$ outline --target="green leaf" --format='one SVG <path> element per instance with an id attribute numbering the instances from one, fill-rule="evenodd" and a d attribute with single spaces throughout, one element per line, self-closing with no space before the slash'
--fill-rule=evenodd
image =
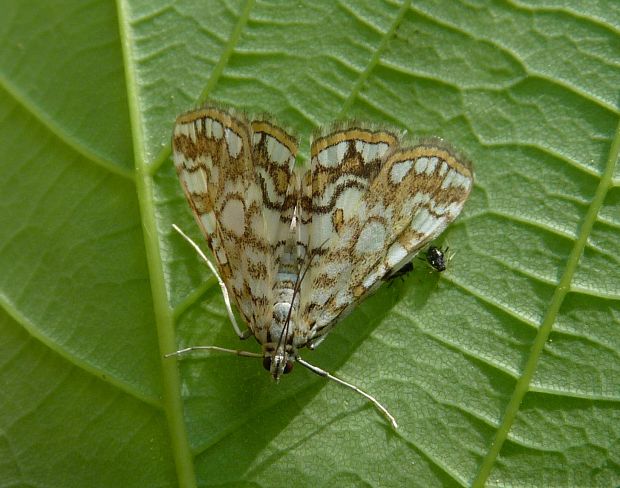
<path id="1" fill-rule="evenodd" d="M 308 1 L 146 1 L 3 1 L 0 19 L 0 145 L 2 152 L 0 190 L 0 478 L 5 486 L 109 487 L 226 485 L 231 486 L 613 486 L 620 484 L 620 152 L 619 105 L 620 8 L 617 2 L 516 2 Z M 346 117 L 401 128 L 416 136 L 440 135 L 468 154 L 476 169 L 476 185 L 464 213 L 440 239 L 457 252 L 443 275 L 423 268 L 382 287 L 337 327 L 317 350 L 303 357 L 373 393 L 396 417 L 401 427 L 394 432 L 364 399 L 299 367 L 275 386 L 257 360 L 215 354 L 176 361 L 162 355 L 184 345 L 208 344 L 259 351 L 253 340 L 240 344 L 227 321 L 219 288 L 191 248 L 170 229 L 174 222 L 202 243 L 171 166 L 169 143 L 174 117 L 208 99 L 253 113 L 266 112 L 302 137 L 301 158 L 307 158 L 309 137 L 317 127 Z"/>

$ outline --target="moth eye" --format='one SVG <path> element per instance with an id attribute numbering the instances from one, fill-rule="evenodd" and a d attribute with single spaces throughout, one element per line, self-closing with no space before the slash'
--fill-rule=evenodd
<path id="1" fill-rule="evenodd" d="M 291 361 L 287 361 L 287 362 L 284 369 L 283 373 L 286 374 L 290 373 L 292 371 L 293 367 L 293 362 Z"/>
<path id="2" fill-rule="evenodd" d="M 271 357 L 269 356 L 263 358 L 263 362 L 262 363 L 265 370 L 270 371 L 271 367 Z"/>

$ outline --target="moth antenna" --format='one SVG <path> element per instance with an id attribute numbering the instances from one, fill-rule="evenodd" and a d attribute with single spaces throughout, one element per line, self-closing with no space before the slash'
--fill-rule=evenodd
<path id="1" fill-rule="evenodd" d="M 245 357 L 262 358 L 262 354 L 255 353 L 247 351 L 230 349 L 217 346 L 209 346 L 192 346 L 170 353 L 164 355 L 165 358 L 176 356 L 181 356 L 191 352 L 202 350 L 210 350 L 227 353 L 233 354 L 239 356 Z"/>
<path id="2" fill-rule="evenodd" d="M 320 368 L 305 361 L 301 357 L 297 356 L 296 361 L 314 373 L 320 376 L 334 381 L 356 392 L 368 400 L 390 423 L 395 430 L 399 427 L 394 416 L 373 396 L 354 385 L 343 380 Z"/>

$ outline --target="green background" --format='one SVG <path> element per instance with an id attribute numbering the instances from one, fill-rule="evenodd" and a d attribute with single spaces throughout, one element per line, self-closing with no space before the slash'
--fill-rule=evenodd
<path id="1" fill-rule="evenodd" d="M 620 4 L 616 1 L 384 1 L 86 1 L 0 0 L 0 485 L 13 487 L 324 486 L 617 486 L 620 482 L 620 174 L 619 168 Z M 169 227 L 175 222 L 202 243 L 174 174 L 169 144 L 174 117 L 208 98 L 255 113 L 266 112 L 301 136 L 301 157 L 307 157 L 311 132 L 334 120 L 351 118 L 406 129 L 412 136 L 439 135 L 469 155 L 476 169 L 476 185 L 462 215 L 442 237 L 457 253 L 442 276 L 423 268 L 382 288 L 333 331 L 317 351 L 304 353 L 308 360 L 365 388 L 387 405 L 401 425 L 396 432 L 360 397 L 299 367 L 275 386 L 256 360 L 218 355 L 174 361 L 161 355 L 188 343 L 240 347 L 226 318 L 218 286 L 190 247 Z M 242 347 L 259 350 L 252 340 Z"/>

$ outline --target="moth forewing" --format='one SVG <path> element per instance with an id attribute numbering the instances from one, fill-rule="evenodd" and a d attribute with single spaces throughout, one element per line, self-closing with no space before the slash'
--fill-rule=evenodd
<path id="1" fill-rule="evenodd" d="M 354 188 L 364 188 L 357 199 L 340 197 L 350 187 L 351 175 L 343 174 L 342 181 L 335 180 L 325 191 L 339 198 L 322 198 L 320 209 L 332 219 L 322 218 L 322 233 L 332 236 L 325 246 L 326 252 L 321 254 L 313 267 L 313 282 L 308 284 L 308 293 L 302 294 L 301 315 L 312 329 L 314 345 L 347 313 L 366 296 L 377 288 L 385 277 L 408 262 L 430 241 L 440 234 L 460 212 L 471 190 L 473 176 L 470 163 L 458 158 L 438 140 L 431 140 L 412 147 L 398 148 L 388 153 L 378 172 L 366 181 L 355 180 Z M 347 155 L 339 171 L 344 172 L 344 167 L 356 167 L 351 161 L 362 161 L 361 155 L 354 149 L 360 145 L 356 139 L 346 139 L 342 133 L 333 143 L 340 146 L 339 152 Z M 327 146 L 322 151 L 329 151 L 332 146 Z M 321 165 L 317 165 L 318 171 L 322 171 Z"/>

